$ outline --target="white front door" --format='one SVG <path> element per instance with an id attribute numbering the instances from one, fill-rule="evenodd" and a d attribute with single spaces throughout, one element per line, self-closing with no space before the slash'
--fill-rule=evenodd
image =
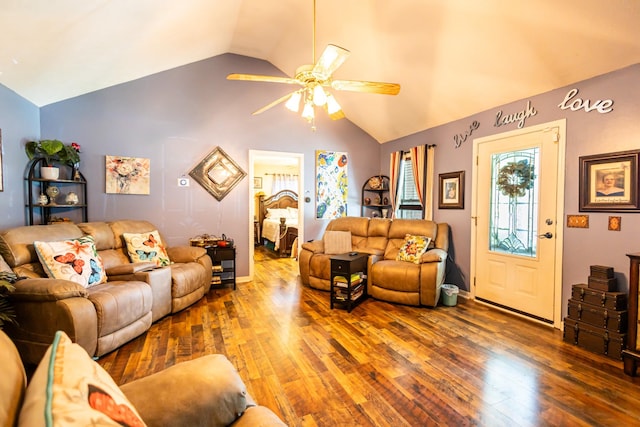
<path id="1" fill-rule="evenodd" d="M 561 293 L 561 264 L 557 263 L 562 252 L 558 235 L 562 230 L 562 197 L 563 168 L 557 167 L 564 151 L 564 121 L 561 121 L 474 140 L 474 151 L 476 162 L 474 173 L 476 191 L 474 191 L 475 259 L 475 298 L 554 325 L 559 320 Z"/>

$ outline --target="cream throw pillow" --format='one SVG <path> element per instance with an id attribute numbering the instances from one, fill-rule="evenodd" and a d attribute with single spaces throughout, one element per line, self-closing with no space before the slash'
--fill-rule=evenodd
<path id="1" fill-rule="evenodd" d="M 324 254 L 342 254 L 347 253 L 352 251 L 351 232 L 349 231 L 326 231 L 323 236 L 324 248 Z"/>
<path id="2" fill-rule="evenodd" d="M 77 283 L 86 288 L 106 282 L 107 278 L 101 258 L 97 252 L 93 237 L 89 236 L 85 236 L 79 238 L 60 241 L 44 242 L 46 241 L 35 241 L 34 246 L 39 259 L 43 267 L 49 278 L 62 279 L 69 280 Z"/>
<path id="3" fill-rule="evenodd" d="M 109 426 L 120 427 L 124 425 L 132 427 L 141 427 L 145 425 L 140 416 L 106 371 L 92 359 L 83 348 L 72 342 L 64 332 L 58 331 L 52 344 L 45 354 L 27 388 L 24 402 L 19 417 L 19 427 L 62 426 Z"/>
<path id="4" fill-rule="evenodd" d="M 157 230 L 145 233 L 123 233 L 126 244 L 129 257 L 132 263 L 143 262 L 152 262 L 161 267 L 166 266 L 171 264 L 168 254 Z"/>

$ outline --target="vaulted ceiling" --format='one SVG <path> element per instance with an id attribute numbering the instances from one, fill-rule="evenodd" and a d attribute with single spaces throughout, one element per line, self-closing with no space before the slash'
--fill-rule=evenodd
<path id="1" fill-rule="evenodd" d="M 397 82 L 403 88 L 398 96 L 340 92 L 334 92 L 348 119 L 382 143 L 507 103 L 640 62 L 640 0 L 511 0 L 317 0 L 317 56 L 329 42 L 352 51 L 348 61 L 333 74 L 337 79 Z M 55 0 L 1 0 L 0 5 L 0 83 L 39 106 L 41 106 L 228 52 L 264 59 L 291 77 L 299 65 L 312 63 L 313 0 Z M 248 91 L 255 91 L 267 83 L 246 83 Z M 284 114 L 278 106 L 262 114 Z M 232 70 L 243 74 L 253 70 Z M 283 95 L 291 89 L 283 86 Z"/>

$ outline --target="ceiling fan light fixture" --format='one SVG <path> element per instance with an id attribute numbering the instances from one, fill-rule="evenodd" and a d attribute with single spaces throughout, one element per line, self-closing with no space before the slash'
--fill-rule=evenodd
<path id="1" fill-rule="evenodd" d="M 327 101 L 326 106 L 328 115 L 331 119 L 336 120 L 344 118 L 345 116 L 340 106 L 334 96 L 328 93 L 327 97 Z"/>
<path id="2" fill-rule="evenodd" d="M 301 99 L 301 95 L 300 91 L 296 91 L 290 96 L 289 100 L 285 103 L 285 107 L 288 109 L 293 112 L 298 112 L 299 110 L 300 103 Z"/>
<path id="3" fill-rule="evenodd" d="M 320 84 L 316 84 L 313 90 L 313 101 L 316 106 L 323 106 L 326 104 L 327 100 L 327 95 L 326 93 Z"/>
<path id="4" fill-rule="evenodd" d="M 307 102 L 306 102 L 302 113 L 302 117 L 306 119 L 307 121 L 311 122 L 315 117 L 315 115 L 313 105 L 311 101 L 307 100 Z"/>

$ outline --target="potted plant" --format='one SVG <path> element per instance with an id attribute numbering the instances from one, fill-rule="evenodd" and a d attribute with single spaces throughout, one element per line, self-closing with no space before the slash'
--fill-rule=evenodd
<path id="1" fill-rule="evenodd" d="M 41 169 L 41 177 L 48 179 L 58 179 L 59 171 L 53 166 L 53 162 L 56 161 L 77 168 L 80 161 L 80 145 L 75 142 L 67 145 L 58 140 L 41 140 L 39 141 L 30 141 L 26 143 L 25 150 L 28 157 L 31 160 L 35 158 L 43 158 L 45 165 Z"/>
<path id="2" fill-rule="evenodd" d="M 15 311 L 8 298 L 8 295 L 15 290 L 15 288 L 12 283 L 13 279 L 16 276 L 11 273 L 4 273 L 0 273 L 0 329 L 2 329 L 5 323 L 10 323 L 17 324 Z"/>

